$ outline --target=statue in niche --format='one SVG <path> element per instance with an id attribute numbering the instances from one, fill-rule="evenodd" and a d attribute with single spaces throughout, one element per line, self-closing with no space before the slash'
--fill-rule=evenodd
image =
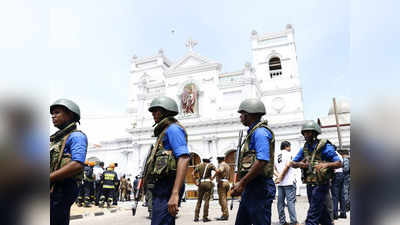
<path id="1" fill-rule="evenodd" d="M 192 83 L 185 85 L 183 92 L 181 96 L 182 112 L 185 114 L 194 114 L 196 111 L 196 106 L 197 102 L 198 94 L 196 86 Z"/>

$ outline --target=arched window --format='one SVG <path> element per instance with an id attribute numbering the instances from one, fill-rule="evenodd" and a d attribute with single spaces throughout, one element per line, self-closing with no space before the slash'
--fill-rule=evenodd
<path id="1" fill-rule="evenodd" d="M 200 156 L 197 154 L 193 152 L 190 152 L 190 157 L 189 166 L 186 173 L 185 179 L 185 183 L 190 185 L 194 185 L 195 181 L 192 176 L 192 173 L 196 166 L 197 165 L 201 162 Z M 186 193 L 185 198 L 188 199 L 197 199 L 198 197 L 198 192 L 195 190 L 186 189 Z"/>
<path id="2" fill-rule="evenodd" d="M 270 77 L 273 78 L 273 77 L 282 75 L 282 71 L 281 62 L 280 58 L 276 57 L 274 57 L 269 60 L 269 67 Z"/>

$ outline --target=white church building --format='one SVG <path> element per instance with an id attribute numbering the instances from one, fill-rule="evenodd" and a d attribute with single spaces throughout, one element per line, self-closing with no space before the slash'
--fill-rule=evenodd
<path id="1" fill-rule="evenodd" d="M 217 155 L 226 154 L 228 163 L 234 164 L 234 153 L 238 140 L 239 130 L 248 131 L 240 122 L 237 110 L 241 101 L 247 98 L 257 98 L 262 100 L 266 107 L 267 113 L 263 118 L 267 120 L 276 137 L 275 154 L 279 153 L 280 143 L 285 140 L 291 141 L 293 156 L 304 143 L 300 130 L 304 120 L 303 98 L 297 59 L 294 29 L 288 24 L 283 31 L 275 33 L 260 34 L 255 31 L 251 32 L 251 42 L 248 47 L 253 56 L 253 62 L 244 63 L 243 67 L 237 71 L 227 72 L 221 71 L 222 64 L 198 53 L 195 48 L 196 42 L 191 39 L 186 43 L 187 53 L 175 63 L 166 57 L 161 49 L 156 55 L 142 58 L 133 57 L 129 86 L 130 90 L 128 115 L 125 119 L 127 136 L 110 141 L 104 141 L 97 145 L 91 145 L 87 156 L 88 160 L 98 160 L 108 162 L 118 162 L 118 170 L 120 174 L 125 174 L 132 179 L 140 171 L 145 157 L 155 139 L 152 135 L 154 122 L 151 114 L 148 110 L 149 104 L 154 97 L 165 95 L 174 99 L 178 103 L 179 113 L 176 117 L 188 132 L 188 145 L 191 156 L 191 166 L 186 178 L 188 193 L 196 189 L 190 175 L 194 165 L 200 162 L 201 158 L 210 158 L 215 165 Z M 332 120 L 321 116 L 321 121 L 330 123 L 326 129 L 333 142 L 338 143 L 335 138 L 336 127 L 332 128 Z M 349 146 L 350 142 L 350 126 L 342 131 L 344 145 Z M 296 170 L 297 181 L 300 186 L 299 192 L 305 196 L 304 186 L 300 180 L 300 170 Z M 343 119 L 348 115 L 348 121 L 343 123 L 350 124 L 350 111 L 343 110 Z M 191 193 L 192 198 L 196 193 Z"/>

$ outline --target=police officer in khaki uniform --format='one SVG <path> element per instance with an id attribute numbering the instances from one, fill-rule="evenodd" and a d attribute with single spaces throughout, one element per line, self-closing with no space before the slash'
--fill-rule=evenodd
<path id="1" fill-rule="evenodd" d="M 192 173 L 192 177 L 196 180 L 196 185 L 198 185 L 198 198 L 195 210 L 195 216 L 194 220 L 195 222 L 199 221 L 199 214 L 203 197 L 205 202 L 206 203 L 204 203 L 203 214 L 203 222 L 205 222 L 212 221 L 208 218 L 209 202 L 213 186 L 212 181 L 212 176 L 211 172 L 216 170 L 215 166 L 211 163 L 209 158 L 204 158 L 202 163 L 196 166 Z"/>
<path id="2" fill-rule="evenodd" d="M 230 168 L 228 164 L 223 160 L 225 160 L 225 156 L 220 154 L 217 158 L 219 164 L 215 174 L 212 179 L 214 179 L 214 177 L 217 177 L 217 186 L 219 199 L 219 203 L 221 207 L 222 215 L 221 217 L 217 218 L 217 220 L 228 220 L 229 215 L 227 205 L 227 194 L 229 190 L 230 186 L 229 181 L 230 172 Z"/>

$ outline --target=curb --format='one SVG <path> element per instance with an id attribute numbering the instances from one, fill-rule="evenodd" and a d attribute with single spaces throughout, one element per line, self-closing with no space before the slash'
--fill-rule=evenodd
<path id="1" fill-rule="evenodd" d="M 72 215 L 70 216 L 70 220 L 81 219 L 84 217 L 83 214 L 79 214 L 77 215 Z"/>
<path id="2" fill-rule="evenodd" d="M 113 208 L 115 209 L 110 209 L 107 211 L 100 211 L 92 213 L 79 214 L 73 215 L 70 216 L 70 220 L 82 219 L 86 217 L 96 216 L 100 216 L 112 213 L 116 213 L 115 212 L 123 210 L 123 208 Z"/>

